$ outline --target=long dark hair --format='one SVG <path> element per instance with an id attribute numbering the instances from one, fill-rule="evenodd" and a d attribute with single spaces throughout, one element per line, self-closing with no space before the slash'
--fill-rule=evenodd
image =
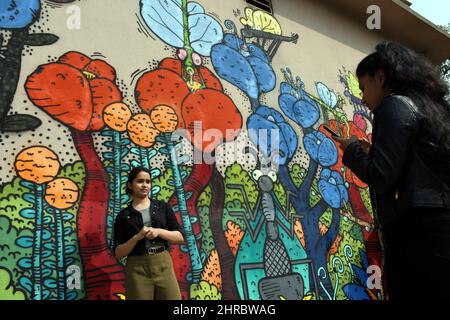
<path id="1" fill-rule="evenodd" d="M 128 179 L 126 187 L 126 190 L 125 190 L 127 194 L 132 195 L 132 190 L 128 187 L 128 183 L 132 183 L 137 176 L 140 172 L 147 172 L 151 177 L 151 174 L 149 170 L 144 167 L 140 166 L 139 167 L 135 167 L 129 172 Z"/>
<path id="2" fill-rule="evenodd" d="M 359 64 L 356 71 L 357 76 L 360 77 L 365 75 L 374 76 L 378 70 L 382 70 L 386 75 L 384 85 L 396 94 L 407 96 L 415 103 L 419 111 L 426 119 L 428 128 L 433 128 L 431 133 L 450 153 L 450 106 L 445 98 L 449 93 L 449 88 L 440 75 L 438 68 L 434 66 L 428 59 L 408 48 L 397 43 L 391 42 L 384 42 L 376 45 L 376 51 L 363 59 Z"/>

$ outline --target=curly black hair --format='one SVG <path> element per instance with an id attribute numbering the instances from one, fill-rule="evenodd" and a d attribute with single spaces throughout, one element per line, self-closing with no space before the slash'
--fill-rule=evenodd
<path id="1" fill-rule="evenodd" d="M 449 87 L 439 73 L 439 69 L 430 62 L 427 58 L 404 46 L 398 43 L 392 42 L 382 42 L 376 46 L 376 51 L 363 59 L 359 64 L 356 71 L 357 76 L 360 77 L 365 75 L 374 76 L 378 70 L 382 70 L 385 74 L 385 80 L 384 85 L 396 94 L 407 96 L 414 101 L 417 106 L 419 111 L 426 119 L 428 128 L 433 128 L 433 133 L 437 140 L 442 142 L 445 148 L 450 151 L 450 106 L 448 102 L 445 98 L 449 93 Z"/>

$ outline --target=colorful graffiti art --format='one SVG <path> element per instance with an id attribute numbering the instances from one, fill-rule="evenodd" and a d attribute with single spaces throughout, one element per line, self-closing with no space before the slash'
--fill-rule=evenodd
<path id="1" fill-rule="evenodd" d="M 24 74 L 21 55 L 26 46 L 39 46 L 50 54 L 58 37 L 52 34 L 31 32 L 29 27 L 39 20 L 44 1 L 15 1 L 0 3 L 0 137 L 20 138 L 20 132 L 33 132 L 47 120 L 49 128 L 60 128 L 67 132 L 65 150 L 31 140 L 21 148 L 10 151 L 10 175 L 0 182 L 0 299 L 67 300 L 126 299 L 124 266 L 127 259 L 117 260 L 111 250 L 114 218 L 131 200 L 125 192 L 128 171 L 140 165 L 150 170 L 152 182 L 151 197 L 170 203 L 184 232 L 185 243 L 172 246 L 170 251 L 183 299 L 320 300 L 374 300 L 383 298 L 383 288 L 369 286 L 368 266 L 381 266 L 381 252 L 367 186 L 342 164 L 342 155 L 324 125 L 347 137 L 354 135 L 371 142 L 371 116 L 362 102 L 356 77 L 343 67 L 337 78 L 343 86 L 343 96 L 324 82 L 315 79 L 315 93 L 309 92 L 290 66 L 277 66 L 279 53 L 300 48 L 298 33 L 286 36 L 276 16 L 251 8 L 232 10 L 237 21 L 222 20 L 214 13 L 213 2 L 180 0 L 135 0 L 133 16 L 139 20 L 139 28 L 155 35 L 150 45 L 164 48 L 164 55 L 151 52 L 128 80 L 119 61 L 75 47 L 62 51 L 51 61 L 38 61 L 33 55 L 31 71 Z M 251 166 L 236 161 L 222 168 L 214 157 L 241 137 L 249 144 L 244 151 L 255 160 Z M 21 89 L 33 109 L 34 115 L 27 114 L 13 101 Z M 74 147 L 77 157 L 68 161 L 66 149 Z M 47 1 L 62 6 L 73 1 Z M 23 89 L 19 85 L 21 76 L 24 80 Z M 191 154 L 202 154 L 199 160 Z M 265 99 L 270 94 L 276 99 Z"/>

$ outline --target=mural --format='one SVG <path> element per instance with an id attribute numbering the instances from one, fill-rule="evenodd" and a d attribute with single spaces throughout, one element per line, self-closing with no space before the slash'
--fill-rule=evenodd
<path id="1" fill-rule="evenodd" d="M 62 153 L 51 146 L 29 140 L 28 145 L 12 154 L 12 178 L 0 180 L 0 208 L 0 299 L 125 299 L 123 261 L 117 261 L 111 250 L 114 218 L 130 201 L 125 189 L 128 171 L 136 165 L 150 169 L 153 185 L 150 196 L 170 203 L 185 233 L 185 243 L 170 248 L 183 299 L 328 300 L 383 299 L 383 290 L 370 286 L 368 266 L 381 266 L 381 250 L 374 224 L 367 186 L 342 164 L 342 154 L 323 127 L 325 123 L 345 137 L 355 135 L 370 142 L 371 115 L 362 102 L 356 77 L 344 68 L 338 71 L 338 79 L 343 86 L 343 96 L 318 79 L 314 79 L 316 92 L 307 91 L 301 77 L 292 72 L 292 67 L 275 64 L 278 52 L 302 49 L 299 34 L 286 35 L 276 17 L 260 10 L 242 7 L 231 12 L 238 20 L 220 20 L 211 4 L 184 0 L 136 0 L 136 16 L 140 26 L 155 36 L 154 41 L 168 50 L 166 56 L 154 56 L 154 63 L 142 66 L 125 82 L 120 66 L 103 55 L 87 53 L 74 46 L 51 61 L 35 61 L 31 72 L 23 75 L 21 57 L 25 46 L 43 46 L 50 53 L 59 36 L 45 33 L 30 33 L 29 27 L 40 20 L 41 5 L 51 11 L 50 2 L 62 4 L 74 1 L 4 1 L 0 6 L 1 49 L 0 60 L 0 137 L 38 128 L 46 115 L 51 126 L 63 128 L 79 159 L 61 161 Z M 216 158 L 223 146 L 243 138 L 249 145 L 243 150 L 255 160 L 251 170 L 237 161 L 221 169 Z M 23 88 L 36 116 L 11 111 L 21 75 L 25 78 Z M 269 94 L 276 95 L 275 103 L 266 101 Z"/>

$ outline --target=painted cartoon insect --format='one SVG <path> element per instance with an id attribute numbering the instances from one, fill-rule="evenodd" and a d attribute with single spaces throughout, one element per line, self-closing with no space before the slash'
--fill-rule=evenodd
<path id="1" fill-rule="evenodd" d="M 274 184 L 278 178 L 275 171 L 263 164 L 260 169 L 253 170 L 252 177 L 257 183 L 260 191 L 258 195 L 255 207 L 251 208 L 244 187 L 238 184 L 227 184 L 228 188 L 238 190 L 243 194 L 246 210 L 250 216 L 249 220 L 246 214 L 241 212 L 230 212 L 231 215 L 243 217 L 248 231 L 244 236 L 236 258 L 236 274 L 237 282 L 241 282 L 242 286 L 241 290 L 243 299 L 250 299 L 257 298 L 265 300 L 278 300 L 280 296 L 289 299 L 299 300 L 303 298 L 306 289 L 311 288 L 309 281 L 308 273 L 312 263 L 311 259 L 306 259 L 306 254 L 294 234 L 294 219 L 302 217 L 290 213 L 290 197 L 295 195 L 286 191 L 286 210 L 283 209 L 274 193 Z M 258 286 L 259 298 L 256 292 L 256 284 Z M 315 282 L 312 287 L 317 288 L 317 284 Z"/>

